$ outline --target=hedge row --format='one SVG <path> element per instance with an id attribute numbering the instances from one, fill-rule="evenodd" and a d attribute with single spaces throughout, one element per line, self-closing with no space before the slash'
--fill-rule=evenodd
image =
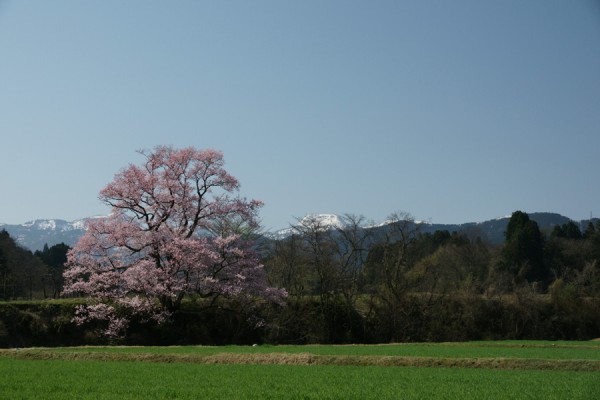
<path id="1" fill-rule="evenodd" d="M 234 311 L 235 307 L 204 308 L 193 303 L 176 313 L 169 322 L 161 325 L 146 323 L 132 323 L 125 337 L 112 341 L 102 337 L 102 323 L 89 323 L 78 327 L 72 321 L 74 309 L 81 300 L 17 302 L 0 303 L 0 347 L 64 346 L 116 344 L 131 345 L 177 345 L 196 344 L 213 345 L 267 343 L 277 344 L 332 343 L 368 343 L 521 339 L 552 340 L 587 340 L 600 337 L 600 302 L 596 299 L 581 299 L 558 302 L 543 296 L 530 296 L 525 298 L 491 299 L 477 297 L 464 299 L 447 297 L 432 302 L 417 298 L 411 298 L 393 306 L 366 302 L 350 307 L 342 301 L 323 304 L 313 298 L 289 299 L 287 306 L 282 308 L 262 307 L 257 314 L 249 315 Z"/>

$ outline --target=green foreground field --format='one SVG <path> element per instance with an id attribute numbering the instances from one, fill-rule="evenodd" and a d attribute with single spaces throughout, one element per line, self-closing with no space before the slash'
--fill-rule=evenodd
<path id="1" fill-rule="evenodd" d="M 237 346 L 215 347 L 192 346 L 178 347 L 81 347 L 77 348 L 1 350 L 0 357 L 0 398 L 15 399 L 199 399 L 386 399 L 390 398 L 419 399 L 431 398 L 442 399 L 595 399 L 600 395 L 600 342 L 481 342 L 477 343 L 405 344 L 370 346 Z"/>

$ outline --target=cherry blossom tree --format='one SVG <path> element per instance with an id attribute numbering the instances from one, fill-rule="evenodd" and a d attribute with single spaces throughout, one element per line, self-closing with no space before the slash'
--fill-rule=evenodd
<path id="1" fill-rule="evenodd" d="M 185 295 L 201 296 L 213 301 L 220 297 L 233 298 L 250 304 L 260 298 L 282 304 L 286 291 L 268 286 L 265 271 L 252 247 L 247 233 L 258 227 L 257 214 L 262 202 L 254 200 L 247 200 L 238 196 L 239 182 L 225 171 L 222 153 L 214 150 L 199 150 L 192 148 L 176 149 L 166 146 L 159 146 L 150 151 L 139 151 L 146 161 L 140 166 L 130 165 L 115 175 L 115 179 L 100 192 L 100 199 L 113 209 L 108 217 L 89 220 L 85 234 L 68 255 L 64 293 L 85 295 L 92 299 L 92 303 L 77 308 L 75 322 L 80 323 L 93 319 L 108 320 L 107 336 L 118 336 L 126 327 L 132 315 L 145 320 L 163 321 L 179 308 Z"/>

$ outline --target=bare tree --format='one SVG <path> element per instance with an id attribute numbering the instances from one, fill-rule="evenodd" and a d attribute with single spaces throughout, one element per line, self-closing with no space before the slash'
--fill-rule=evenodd
<path id="1" fill-rule="evenodd" d="M 388 223 L 385 229 L 381 230 L 372 249 L 369 259 L 368 266 L 364 273 L 368 275 L 367 280 L 371 282 L 370 287 L 372 293 L 376 293 L 386 302 L 397 302 L 401 301 L 412 284 L 407 274 L 413 267 L 416 260 L 411 251 L 418 237 L 419 227 L 410 214 L 402 212 L 393 214 L 388 217 Z"/>
<path id="2" fill-rule="evenodd" d="M 297 233 L 293 233 L 289 237 L 275 241 L 265 264 L 271 284 L 286 288 L 290 297 L 300 297 L 311 294 L 312 271 L 306 260 L 303 240 L 302 236 Z"/>
<path id="3" fill-rule="evenodd" d="M 363 272 L 363 290 L 370 294 L 370 306 L 367 316 L 374 312 L 379 314 L 378 321 L 387 320 L 388 329 L 391 334 L 390 340 L 398 340 L 405 338 L 412 322 L 411 314 L 420 308 L 415 304 L 415 299 L 408 296 L 410 290 L 414 288 L 416 278 L 413 269 L 417 260 L 414 248 L 418 238 L 419 226 L 409 213 L 395 213 L 389 216 L 387 224 L 384 229 L 380 229 L 371 250 Z"/>

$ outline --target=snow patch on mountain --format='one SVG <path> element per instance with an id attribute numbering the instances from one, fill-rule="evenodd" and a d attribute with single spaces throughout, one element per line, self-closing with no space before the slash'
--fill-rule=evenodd
<path id="1" fill-rule="evenodd" d="M 307 226 L 312 226 L 325 229 L 332 229 L 337 228 L 342 229 L 347 227 L 347 223 L 343 219 L 343 218 L 336 214 L 308 214 L 300 220 L 298 225 Z"/>
<path id="2" fill-rule="evenodd" d="M 20 245 L 33 251 L 42 249 L 45 244 L 49 246 L 62 243 L 73 247 L 85 232 L 88 221 L 99 218 L 106 218 L 106 216 L 95 216 L 71 221 L 56 219 L 38 219 L 17 225 L 0 223 L 0 228 L 7 231 Z M 458 224 L 436 224 L 429 221 L 412 221 L 419 226 L 422 233 L 432 233 L 436 230 L 446 230 L 450 232 L 468 231 L 472 234 L 480 235 L 485 239 L 493 243 L 503 243 L 504 235 L 510 214 L 487 221 Z M 325 230 L 342 229 L 351 227 L 352 222 L 342 214 L 308 214 L 289 227 L 272 232 L 263 233 L 264 238 L 280 240 L 301 232 L 303 228 L 311 227 Z M 559 214 L 553 213 L 530 213 L 530 218 L 538 223 L 541 229 L 551 230 L 554 226 L 566 223 L 571 220 Z M 389 219 L 378 223 L 370 221 L 364 221 L 361 228 L 368 229 L 381 229 L 395 221 Z M 587 226 L 587 221 L 581 221 L 581 226 L 585 222 Z"/>
<path id="3" fill-rule="evenodd" d="M 45 231 L 56 231 L 65 232 L 75 230 L 81 230 L 85 229 L 85 225 L 88 219 L 89 218 L 86 218 L 73 221 L 67 221 L 59 219 L 38 219 L 26 222 L 20 225 L 14 225 L 27 229 Z"/>
<path id="4" fill-rule="evenodd" d="M 283 239 L 297 233 L 301 232 L 302 228 L 312 228 L 325 231 L 335 229 L 344 229 L 349 226 L 347 221 L 343 217 L 338 214 L 324 213 L 326 214 L 310 213 L 299 219 L 297 223 L 291 226 L 266 235 L 272 239 Z"/>
<path id="5" fill-rule="evenodd" d="M 67 221 L 59 219 L 37 219 L 16 225 L 6 224 L 1 224 L 2 229 L 6 230 L 20 245 L 33 251 L 42 249 L 46 244 L 50 246 L 61 243 L 73 246 L 85 232 L 87 223 L 90 218 L 84 218 L 73 221 Z"/>
<path id="6" fill-rule="evenodd" d="M 46 230 L 56 230 L 57 226 L 57 221 L 55 220 L 46 220 L 44 221 L 39 221 L 38 224 L 39 229 Z"/>

